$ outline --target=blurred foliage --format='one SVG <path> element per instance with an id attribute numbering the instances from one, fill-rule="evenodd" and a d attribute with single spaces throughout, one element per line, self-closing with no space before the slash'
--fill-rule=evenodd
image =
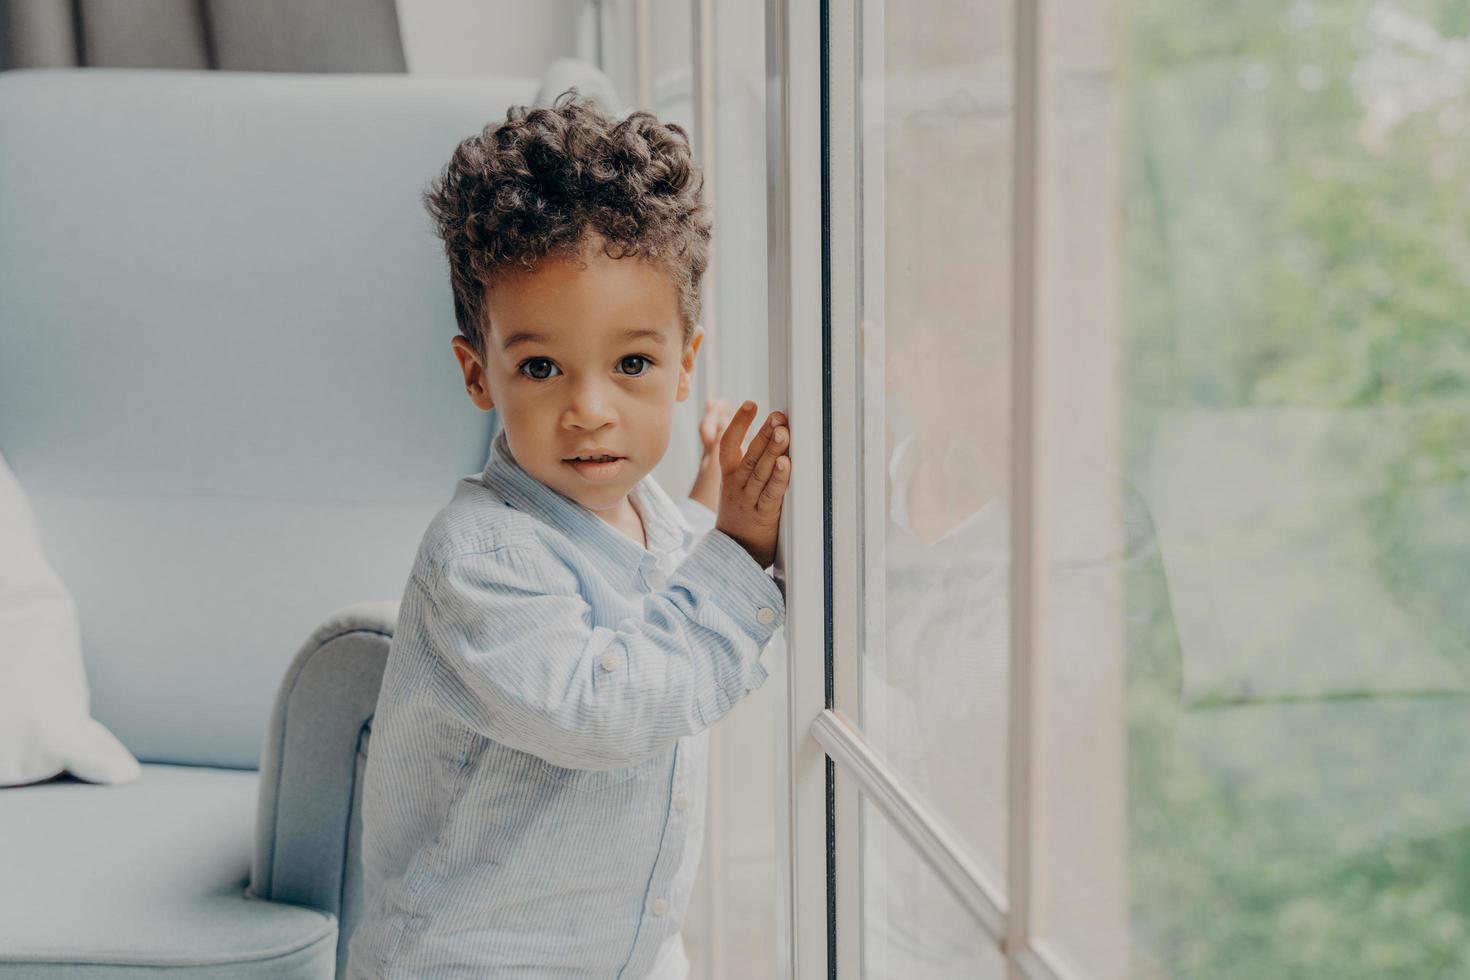
<path id="1" fill-rule="evenodd" d="M 1129 481 L 1145 485 L 1155 435 L 1171 416 L 1187 411 L 1275 408 L 1394 413 L 1405 436 L 1376 493 L 1363 506 L 1384 588 L 1422 624 L 1442 655 L 1470 664 L 1470 262 L 1470 0 L 1412 2 L 1232 0 L 1123 0 L 1119 24 L 1127 459 Z M 1137 977 L 1358 980 L 1470 978 L 1470 828 L 1451 815 L 1426 823 L 1452 829 L 1408 838 L 1385 832 L 1368 845 L 1311 840 L 1314 831 L 1286 801 L 1313 792 L 1314 768 L 1288 765 L 1236 779 L 1181 742 L 1180 655 L 1163 567 L 1156 557 L 1128 571 L 1130 891 Z M 1346 714 L 1340 731 L 1324 721 L 1323 742 L 1343 748 L 1368 777 L 1403 766 L 1442 776 L 1439 797 L 1390 800 L 1407 819 L 1421 812 L 1470 814 L 1470 731 L 1448 722 L 1431 750 L 1408 756 L 1379 731 L 1351 730 Z"/>

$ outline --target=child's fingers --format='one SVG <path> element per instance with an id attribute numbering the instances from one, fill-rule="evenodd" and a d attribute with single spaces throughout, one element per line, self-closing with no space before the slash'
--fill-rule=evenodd
<path id="1" fill-rule="evenodd" d="M 712 421 L 713 431 L 718 434 L 723 431 L 730 423 L 734 413 L 734 409 L 726 399 L 712 399 L 706 417 Z"/>
<path id="2" fill-rule="evenodd" d="M 728 400 L 710 398 L 707 403 L 706 417 L 713 420 L 716 432 L 722 431 L 730 422 L 735 411 Z"/>
<path id="3" fill-rule="evenodd" d="M 757 513 L 767 517 L 777 516 L 781 512 L 783 499 L 790 479 L 792 464 L 789 455 L 776 458 L 771 478 L 766 484 L 756 503 Z"/>
<path id="4" fill-rule="evenodd" d="M 773 471 L 777 457 L 772 446 L 772 452 L 762 453 L 756 460 L 751 476 L 746 485 L 745 490 L 748 497 L 753 502 L 769 480 Z"/>
<path id="5" fill-rule="evenodd" d="M 754 414 L 756 407 L 754 402 L 746 401 L 735 412 L 730 423 L 721 437 L 719 455 L 722 470 L 727 473 L 733 471 L 739 466 L 742 456 L 741 444 Z"/>
<path id="6" fill-rule="evenodd" d="M 780 445 L 772 443 L 773 434 L 784 420 L 779 413 L 773 413 L 756 434 L 746 452 L 742 466 L 745 474 L 742 487 L 747 486 L 757 471 L 759 465 L 767 454 L 768 447 L 774 452 L 780 450 Z"/>
<path id="7" fill-rule="evenodd" d="M 777 422 L 771 428 L 771 433 L 766 442 L 765 450 L 756 461 L 754 472 L 746 491 L 753 498 L 758 491 L 762 489 L 771 476 L 778 458 L 788 450 L 789 430 Z"/>

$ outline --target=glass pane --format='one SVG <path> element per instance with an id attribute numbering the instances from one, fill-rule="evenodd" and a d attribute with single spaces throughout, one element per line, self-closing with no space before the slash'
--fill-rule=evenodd
<path id="1" fill-rule="evenodd" d="M 862 543 L 866 634 L 861 663 L 861 722 L 865 735 L 974 850 L 975 856 L 1004 876 L 1006 831 L 1008 374 L 1011 104 L 1009 4 L 966 0 L 867 1 L 860 10 L 861 327 L 868 359 L 861 382 L 865 454 L 857 473 L 868 521 Z"/>
<path id="2" fill-rule="evenodd" d="M 1048 906 L 1043 930 L 1079 962 L 1109 962 L 1113 976 L 1397 980 L 1470 976 L 1470 612 L 1470 265 L 1470 71 L 1470 7 L 1460 0 L 1254 3 L 1124 0 L 1105 7 L 1064 0 L 1056 38 L 1053 195 L 1050 383 L 1057 492 L 1048 502 L 1055 546 L 1048 789 Z M 1078 51 L 1087 24 L 1101 24 L 1101 49 Z M 1093 858 L 1078 859 L 1067 833 L 1089 834 Z M 1084 764 L 1064 754 L 1084 743 L 1093 754 Z M 1107 900 L 1127 916 L 1094 916 Z"/>
<path id="3" fill-rule="evenodd" d="M 997 945 L 907 841 L 864 796 L 861 811 L 863 877 L 862 900 L 862 977 L 868 980 L 1004 980 L 1005 964 Z"/>

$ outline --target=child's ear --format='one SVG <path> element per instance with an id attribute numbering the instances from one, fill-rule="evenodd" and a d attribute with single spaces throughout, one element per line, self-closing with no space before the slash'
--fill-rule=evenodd
<path id="1" fill-rule="evenodd" d="M 485 370 L 478 353 L 470 342 L 464 336 L 455 336 L 451 342 L 452 348 L 463 374 L 466 391 L 472 402 L 481 410 L 488 411 L 495 406 L 487 383 Z"/>
<path id="2" fill-rule="evenodd" d="M 697 325 L 687 348 L 682 357 L 681 368 L 676 396 L 676 401 L 685 401 L 689 395 L 691 388 L 693 371 L 696 355 L 704 337 L 703 327 Z"/>

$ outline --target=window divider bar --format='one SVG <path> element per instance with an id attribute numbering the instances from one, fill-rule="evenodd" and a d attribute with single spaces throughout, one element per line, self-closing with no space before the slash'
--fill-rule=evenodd
<path id="1" fill-rule="evenodd" d="M 695 157 L 701 167 L 703 199 L 711 210 L 716 210 L 718 124 L 716 80 L 717 64 L 714 38 L 716 23 L 714 0 L 690 0 L 692 31 L 693 136 Z M 710 261 L 704 278 L 700 320 L 707 334 L 700 353 L 705 378 L 718 378 L 722 333 L 719 329 L 718 307 L 720 284 L 718 261 Z M 706 382 L 701 388 L 699 402 L 702 412 L 703 400 L 710 395 L 710 385 Z"/>
<path id="2" fill-rule="evenodd" d="M 819 4 L 803 0 L 765 0 L 769 390 L 775 406 L 787 416 L 792 430 L 791 473 L 780 524 L 774 576 L 786 595 L 784 699 L 779 721 L 776 819 L 778 883 L 777 976 L 789 980 L 829 980 L 827 876 L 827 756 L 808 734 L 813 719 L 826 708 L 826 559 L 824 482 L 827 456 L 824 395 L 822 227 L 821 88 L 820 53 L 823 40 Z"/>
<path id="3" fill-rule="evenodd" d="M 722 725 L 710 732 L 704 867 L 699 879 L 706 914 L 703 975 L 709 980 L 725 980 L 727 910 L 724 901 L 729 881 L 729 853 L 724 798 L 729 769 L 727 758 L 729 737 Z M 689 0 L 692 30 L 690 38 L 692 61 L 693 151 L 703 177 L 703 193 L 707 206 L 714 209 L 716 155 L 714 95 L 713 0 Z M 719 262 L 710 262 L 703 277 L 700 322 L 706 334 L 696 368 L 696 411 L 702 415 L 703 406 L 721 376 L 719 350 L 723 338 L 718 328 Z"/>
<path id="4" fill-rule="evenodd" d="M 1034 945 L 1014 955 L 1012 959 L 1014 965 L 1024 980 L 1071 980 L 1078 975 L 1064 966 L 1043 946 Z"/>
<path id="5" fill-rule="evenodd" d="M 1000 889 L 968 853 L 958 838 L 894 771 L 841 714 L 826 709 L 814 720 L 810 732 L 843 774 L 851 776 L 865 795 L 908 841 L 997 944 L 1005 935 L 1007 907 Z"/>
<path id="6" fill-rule="evenodd" d="M 1039 830 L 1041 784 L 1039 766 L 1044 693 L 1047 545 L 1047 526 L 1042 504 L 1047 488 L 1043 439 L 1046 430 L 1041 327 L 1044 179 L 1048 159 L 1043 142 L 1047 0 L 1013 0 L 1014 133 L 1013 150 L 1011 436 L 1010 537 L 1012 543 L 1010 593 L 1007 894 L 1011 905 L 1004 945 L 1010 980 L 1026 980 L 1028 973 L 1022 962 L 1032 950 L 1036 928 L 1038 858 L 1044 845 Z"/>
<path id="7" fill-rule="evenodd" d="M 832 686 L 830 707 L 863 721 L 859 675 L 871 646 L 865 635 L 865 614 L 881 608 L 882 594 L 864 594 L 873 581 L 863 574 L 862 563 L 881 561 L 883 526 L 876 533 L 844 534 L 840 529 L 863 528 L 874 520 L 870 508 L 881 503 L 882 471 L 877 472 L 878 501 L 870 494 L 873 466 L 882 461 L 881 445 L 876 455 L 870 451 L 872 417 L 883 410 L 881 399 L 865 405 L 868 366 L 862 362 L 860 213 L 859 158 L 855 150 L 860 144 L 858 0 L 826 0 L 828 243 L 830 326 L 830 432 L 833 469 L 831 492 L 831 554 Z M 863 862 L 872 854 L 874 841 L 863 821 L 860 795 L 852 780 L 836 778 L 832 802 L 834 833 L 832 860 L 836 974 L 838 978 L 861 977 L 865 955 L 862 919 Z"/>
<path id="8" fill-rule="evenodd" d="M 651 0 L 633 0 L 633 14 L 635 61 L 635 81 L 638 104 L 638 108 L 653 112 L 653 52 Z"/>

